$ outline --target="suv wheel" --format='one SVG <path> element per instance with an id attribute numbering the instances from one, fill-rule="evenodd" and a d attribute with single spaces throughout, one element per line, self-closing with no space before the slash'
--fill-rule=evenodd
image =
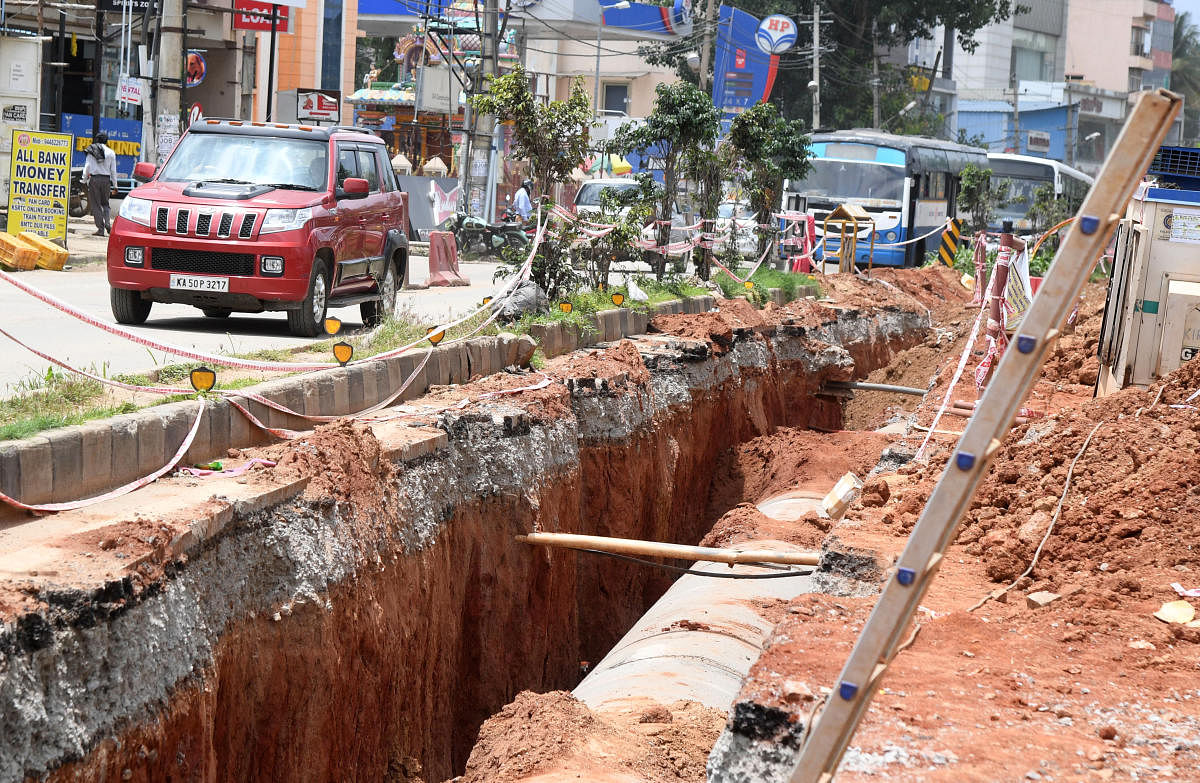
<path id="1" fill-rule="evenodd" d="M 110 305 L 114 318 L 119 324 L 135 325 L 144 323 L 147 319 L 152 307 L 152 301 L 142 298 L 140 291 L 115 288 L 110 288 Z"/>
<path id="2" fill-rule="evenodd" d="M 227 318 L 231 315 L 232 310 L 228 308 L 212 307 L 202 307 L 201 310 L 206 318 L 222 319 Z"/>
<path id="3" fill-rule="evenodd" d="M 287 311 L 289 329 L 295 335 L 305 337 L 316 337 L 324 332 L 324 321 L 328 305 L 329 283 L 329 274 L 323 261 L 315 259 L 308 292 L 299 309 Z"/>
<path id="4" fill-rule="evenodd" d="M 379 299 L 365 302 L 360 305 L 360 311 L 364 324 L 369 327 L 376 327 L 395 311 L 397 291 L 396 266 L 394 261 L 389 260 L 383 279 L 378 283 Z"/>

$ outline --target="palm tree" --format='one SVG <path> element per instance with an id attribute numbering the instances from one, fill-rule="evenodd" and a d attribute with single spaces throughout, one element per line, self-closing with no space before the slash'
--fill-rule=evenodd
<path id="1" fill-rule="evenodd" d="M 1193 22 L 1189 12 L 1183 12 L 1176 17 L 1174 31 L 1172 57 L 1172 66 L 1169 85 L 1172 90 L 1183 95 L 1185 99 L 1184 139 L 1193 140 L 1200 134 L 1200 29 Z"/>

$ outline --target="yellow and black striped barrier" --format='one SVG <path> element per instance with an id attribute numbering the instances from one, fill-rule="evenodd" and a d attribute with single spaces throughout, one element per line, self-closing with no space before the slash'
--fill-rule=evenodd
<path id="1" fill-rule="evenodd" d="M 962 227 L 962 221 L 958 219 L 951 219 L 950 224 L 942 234 L 941 243 L 939 250 L 939 257 L 948 267 L 952 267 L 957 250 Z"/>

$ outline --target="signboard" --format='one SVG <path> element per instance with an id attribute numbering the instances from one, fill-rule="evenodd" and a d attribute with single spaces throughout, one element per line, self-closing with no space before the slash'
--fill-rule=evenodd
<path id="1" fill-rule="evenodd" d="M 1050 146 L 1050 133 L 1043 131 L 1029 130 L 1027 133 L 1027 151 L 1035 153 L 1048 153 Z"/>
<path id="2" fill-rule="evenodd" d="M 335 121 L 340 119 L 341 111 L 340 91 L 332 90 L 298 89 L 297 94 L 297 100 L 296 115 L 298 120 L 328 120 Z"/>
<path id="3" fill-rule="evenodd" d="M 271 31 L 271 20 L 272 2 L 257 2 L 253 0 L 234 0 L 233 29 L 267 31 Z M 276 29 L 278 33 L 290 33 L 290 15 L 288 6 L 278 5 Z"/>
<path id="4" fill-rule="evenodd" d="M 97 6 L 99 10 L 120 13 L 126 6 L 127 1 L 131 6 L 135 15 L 142 16 L 148 8 L 154 6 L 154 0 L 98 0 Z"/>
<path id="5" fill-rule="evenodd" d="M 29 107 L 25 104 L 4 104 L 0 110 L 0 118 L 5 123 L 9 123 L 20 124 L 29 122 Z"/>
<path id="6" fill-rule="evenodd" d="M 13 130 L 10 169 L 7 231 L 12 234 L 28 231 L 49 239 L 67 239 L 67 209 L 70 186 L 71 135 L 27 130 Z"/>
<path id="7" fill-rule="evenodd" d="M 1183 208 L 1176 208 L 1163 220 L 1170 232 L 1169 237 L 1170 242 L 1194 244 L 1200 244 L 1200 211 Z"/>
<path id="8" fill-rule="evenodd" d="M 187 57 L 186 75 L 187 79 L 186 86 L 190 88 L 200 85 L 204 80 L 207 74 L 207 64 L 202 50 L 189 50 Z"/>
<path id="9" fill-rule="evenodd" d="M 418 110 L 423 111 L 454 114 L 461 111 L 460 100 L 461 88 L 452 75 L 450 67 L 426 67 L 421 71 L 418 93 Z"/>
<path id="10" fill-rule="evenodd" d="M 712 98 L 715 106 L 721 110 L 723 119 L 727 119 L 746 110 L 758 102 L 769 99 L 778 70 L 779 56 L 763 50 L 758 41 L 758 34 L 762 25 L 758 17 L 726 5 L 720 5 L 718 28 L 724 32 L 717 37 Z M 782 45 L 781 39 L 776 45 Z"/>
<path id="11" fill-rule="evenodd" d="M 777 14 L 769 16 L 762 20 L 757 30 L 755 38 L 758 47 L 763 51 L 769 54 L 778 55 L 792 48 L 796 44 L 798 33 L 798 27 L 792 19 L 786 16 Z"/>
<path id="12" fill-rule="evenodd" d="M 178 116 L 173 113 L 162 113 L 158 115 L 156 123 L 157 156 L 160 166 L 170 153 L 178 140 L 180 133 L 180 124 Z"/>
<path id="13" fill-rule="evenodd" d="M 197 123 L 203 116 L 202 105 L 197 102 L 190 107 L 188 115 L 188 126 Z"/>
<path id="14" fill-rule="evenodd" d="M 142 105 L 146 89 L 146 82 L 139 78 L 126 76 L 122 76 L 119 81 L 117 95 L 117 100 L 138 106 Z"/>
<path id="15" fill-rule="evenodd" d="M 116 154 L 116 164 L 119 178 L 131 177 L 134 164 L 140 159 L 142 148 L 142 126 L 141 121 L 101 118 L 100 129 L 110 137 L 107 146 Z M 63 116 L 63 130 L 74 136 L 71 160 L 71 167 L 83 167 L 86 160 L 85 150 L 92 142 L 92 128 L 93 118 L 89 115 L 66 113 Z"/>

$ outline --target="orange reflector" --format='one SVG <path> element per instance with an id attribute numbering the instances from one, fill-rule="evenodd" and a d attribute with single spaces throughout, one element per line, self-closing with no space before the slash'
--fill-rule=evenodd
<path id="1" fill-rule="evenodd" d="M 436 345 L 444 339 L 445 335 L 445 330 L 439 330 L 435 327 L 429 327 L 427 330 L 427 337 L 432 345 Z"/>
<path id="2" fill-rule="evenodd" d="M 624 300 L 624 295 L 620 293 L 614 293 L 611 298 L 614 305 L 619 307 L 623 304 Z"/>
<path id="3" fill-rule="evenodd" d="M 559 306 L 561 311 L 564 313 L 569 313 L 572 311 L 573 307 L 572 303 L 568 301 L 563 301 L 565 302 L 561 302 Z"/>
<path id="4" fill-rule="evenodd" d="M 324 328 L 327 334 L 332 335 L 336 335 L 340 330 L 342 326 L 342 322 L 337 317 L 327 317 L 324 321 Z"/>
<path id="5" fill-rule="evenodd" d="M 353 347 L 348 343 L 343 341 L 334 344 L 332 350 L 337 361 L 344 366 L 349 362 L 353 355 Z"/>
<path id="6" fill-rule="evenodd" d="M 744 285 L 746 289 L 751 289 L 753 288 L 755 284 L 751 281 L 745 281 Z"/>
<path id="7" fill-rule="evenodd" d="M 210 391 L 215 385 L 216 375 L 212 369 L 202 366 L 192 370 L 189 377 L 191 384 L 196 391 L 202 393 Z"/>

